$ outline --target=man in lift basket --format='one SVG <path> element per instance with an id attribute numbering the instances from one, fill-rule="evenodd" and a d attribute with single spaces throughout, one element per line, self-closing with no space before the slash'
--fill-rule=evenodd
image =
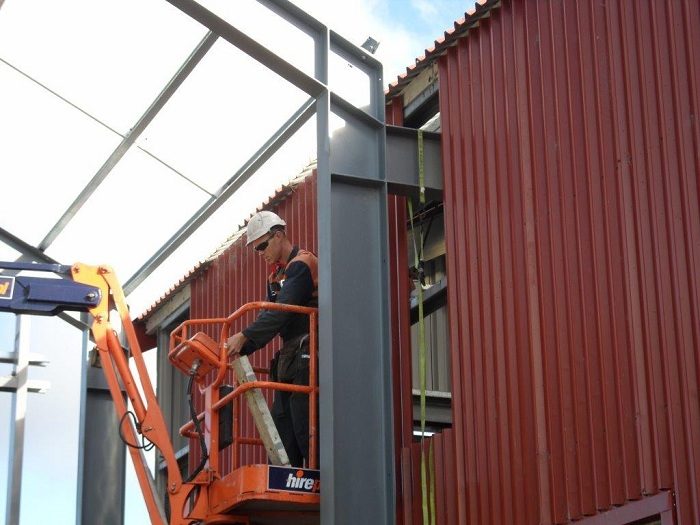
<path id="1" fill-rule="evenodd" d="M 274 269 L 267 279 L 267 301 L 301 306 L 318 307 L 318 261 L 315 255 L 292 244 L 285 231 L 286 223 L 281 217 L 271 211 L 261 211 L 250 219 L 247 226 L 247 246 L 252 246 Z M 248 355 L 263 347 L 278 334 L 282 337 L 283 347 L 275 354 L 270 371 L 271 380 L 296 385 L 309 385 L 309 319 L 307 315 L 278 311 L 267 310 L 260 313 L 254 322 L 240 332 L 230 337 L 227 342 L 228 356 L 234 359 L 241 355 Z M 304 467 L 304 460 L 309 461 L 309 423 L 308 394 L 275 390 L 271 413 L 292 466 Z"/>

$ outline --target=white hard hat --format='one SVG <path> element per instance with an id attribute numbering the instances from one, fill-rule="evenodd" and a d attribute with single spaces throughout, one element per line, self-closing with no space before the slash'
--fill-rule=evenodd
<path id="1" fill-rule="evenodd" d="M 247 245 L 249 245 L 267 234 L 274 226 L 286 226 L 285 221 L 275 213 L 268 211 L 262 211 L 257 213 L 248 221 L 246 234 L 247 240 Z"/>

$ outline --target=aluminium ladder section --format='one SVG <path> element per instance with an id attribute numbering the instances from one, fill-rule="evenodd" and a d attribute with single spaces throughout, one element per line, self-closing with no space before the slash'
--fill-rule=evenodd
<path id="1" fill-rule="evenodd" d="M 274 465 L 289 466 L 289 459 L 265 399 L 260 388 L 253 388 L 243 393 L 257 429 L 264 444 L 270 462 Z M 231 365 L 239 385 L 257 382 L 257 378 L 247 356 L 242 356 L 234 360 Z"/>

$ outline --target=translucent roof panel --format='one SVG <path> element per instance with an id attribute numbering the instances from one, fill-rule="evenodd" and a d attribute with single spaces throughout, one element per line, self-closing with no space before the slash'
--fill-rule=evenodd
<path id="1" fill-rule="evenodd" d="M 225 41 L 220 38 L 180 87 L 140 137 L 139 142 L 164 161 L 175 166 L 185 175 L 212 193 L 216 192 L 235 172 L 237 168 L 253 155 L 278 128 L 307 100 L 308 96 Z"/>
<path id="2" fill-rule="evenodd" d="M 206 32 L 203 27 L 166 2 L 137 0 L 109 1 L 76 0 L 68 2 L 57 2 L 52 0 L 6 1 L 0 11 L 0 57 L 31 76 L 83 109 L 124 134 L 148 107 Z"/>
<path id="3" fill-rule="evenodd" d="M 151 255 L 159 247 L 174 234 L 183 222 L 202 206 L 210 196 L 138 148 L 131 148 L 46 252 L 60 263 L 68 264 L 78 261 L 90 264 L 106 264 L 113 267 L 122 282 L 132 275 Z"/>
<path id="4" fill-rule="evenodd" d="M 0 242 L 0 261 L 14 261 L 18 259 L 21 255 L 21 253 L 13 249 L 2 242 Z"/>
<path id="5" fill-rule="evenodd" d="M 0 226 L 32 245 L 38 245 L 54 224 L 97 171 L 121 140 L 119 136 L 0 61 L 0 143 L 2 147 L 0 158 L 0 179 L 4 184 L 11 183 L 13 198 L 5 200 L 0 208 Z"/>
<path id="6" fill-rule="evenodd" d="M 167 291 L 169 286 L 175 285 L 190 270 L 215 252 L 229 236 L 237 232 L 258 206 L 267 201 L 278 188 L 303 171 L 315 158 L 315 140 L 316 126 L 312 118 L 236 192 L 215 212 L 161 265 L 128 297 L 134 316 L 139 315 Z"/>
<path id="7" fill-rule="evenodd" d="M 218 16 L 219 16 L 285 60 L 310 76 L 314 76 L 314 43 L 312 38 L 302 30 L 264 6 L 254 0 L 241 0 L 233 3 L 228 0 L 204 0 L 199 2 Z M 369 79 L 362 71 L 350 65 L 343 59 L 330 52 L 329 57 L 329 87 L 338 94 L 359 107 L 369 104 L 368 90 L 369 86 Z M 362 44 L 358 40 L 355 45 Z M 321 7 L 315 4 L 315 8 Z"/>

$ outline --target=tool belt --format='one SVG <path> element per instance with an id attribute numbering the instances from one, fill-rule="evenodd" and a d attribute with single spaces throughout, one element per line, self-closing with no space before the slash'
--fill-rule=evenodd
<path id="1" fill-rule="evenodd" d="M 295 378 L 304 370 L 308 370 L 310 357 L 309 350 L 309 334 L 303 334 L 285 342 L 282 348 L 275 353 L 270 365 L 270 377 L 272 381 L 287 383 L 294 383 Z"/>

